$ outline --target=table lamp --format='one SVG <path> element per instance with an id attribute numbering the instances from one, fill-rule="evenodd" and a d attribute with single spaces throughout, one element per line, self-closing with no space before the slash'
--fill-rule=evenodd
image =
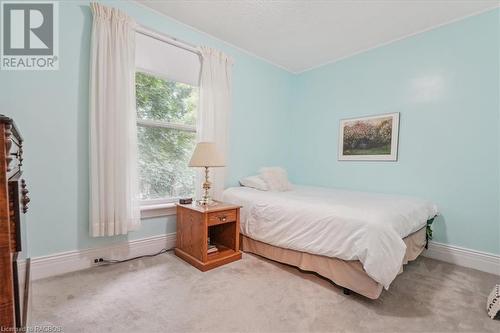
<path id="1" fill-rule="evenodd" d="M 215 143 L 211 142 L 199 142 L 196 146 L 188 165 L 191 167 L 205 167 L 205 180 L 203 184 L 204 193 L 201 200 L 196 201 L 200 205 L 211 205 L 214 203 L 209 194 L 209 191 L 211 187 L 211 183 L 209 180 L 209 167 L 221 167 L 225 166 L 224 160 L 219 152 L 217 151 Z"/>

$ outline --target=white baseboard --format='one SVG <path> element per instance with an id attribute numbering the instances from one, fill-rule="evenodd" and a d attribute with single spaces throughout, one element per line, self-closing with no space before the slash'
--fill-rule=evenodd
<path id="1" fill-rule="evenodd" d="M 71 251 L 40 257 L 31 258 L 31 278 L 34 280 L 89 268 L 95 266 L 94 258 L 103 258 L 124 259 L 141 255 L 154 253 L 159 251 L 164 248 L 171 249 L 175 247 L 176 237 L 176 233 L 162 235 L 121 243 L 106 247 Z M 424 252 L 424 256 L 458 265 L 475 269 L 493 274 L 500 275 L 500 255 L 492 254 L 451 245 L 444 244 L 430 241 L 429 244 L 429 249 Z M 23 262 L 20 262 L 20 275 L 24 271 Z"/>
<path id="2" fill-rule="evenodd" d="M 423 256 L 447 262 L 461 266 L 475 269 L 493 274 L 500 275 L 500 255 L 483 252 L 446 244 L 430 241 L 429 244 L 429 249 L 424 252 Z"/>
<path id="3" fill-rule="evenodd" d="M 34 280 L 89 268 L 95 266 L 94 259 L 99 258 L 103 258 L 124 259 L 142 255 L 155 253 L 160 251 L 165 248 L 170 249 L 175 248 L 176 237 L 176 233 L 167 234 L 135 240 L 105 247 L 71 251 L 40 257 L 31 258 L 31 278 Z M 23 270 L 22 263 L 20 269 Z"/>

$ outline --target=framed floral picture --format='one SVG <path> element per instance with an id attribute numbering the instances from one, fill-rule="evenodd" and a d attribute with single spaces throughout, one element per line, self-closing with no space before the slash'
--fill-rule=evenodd
<path id="1" fill-rule="evenodd" d="M 374 160 L 385 161 L 396 161 L 398 149 L 399 113 L 393 113 L 380 115 L 340 120 L 338 160 L 347 160 L 370 161 Z"/>

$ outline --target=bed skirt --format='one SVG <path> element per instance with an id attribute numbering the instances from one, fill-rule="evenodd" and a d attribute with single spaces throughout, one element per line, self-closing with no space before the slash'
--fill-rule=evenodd
<path id="1" fill-rule="evenodd" d="M 251 253 L 279 262 L 297 267 L 305 271 L 312 271 L 332 281 L 339 286 L 346 288 L 371 299 L 377 299 L 382 292 L 383 286 L 367 275 L 359 261 L 348 261 L 287 249 L 275 246 L 255 240 L 242 234 L 241 237 L 240 246 L 243 251 Z M 403 271 L 403 265 L 415 259 L 421 254 L 425 247 L 426 241 L 426 229 L 425 227 L 403 239 L 407 247 L 406 253 L 400 273 Z"/>

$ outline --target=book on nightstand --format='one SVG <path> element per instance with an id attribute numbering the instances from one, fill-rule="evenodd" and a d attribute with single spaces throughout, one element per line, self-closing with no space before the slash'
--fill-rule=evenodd
<path id="1" fill-rule="evenodd" d="M 218 249 L 215 244 L 210 244 L 210 237 L 208 237 L 207 246 L 207 252 L 208 254 L 213 253 L 218 251 Z"/>

